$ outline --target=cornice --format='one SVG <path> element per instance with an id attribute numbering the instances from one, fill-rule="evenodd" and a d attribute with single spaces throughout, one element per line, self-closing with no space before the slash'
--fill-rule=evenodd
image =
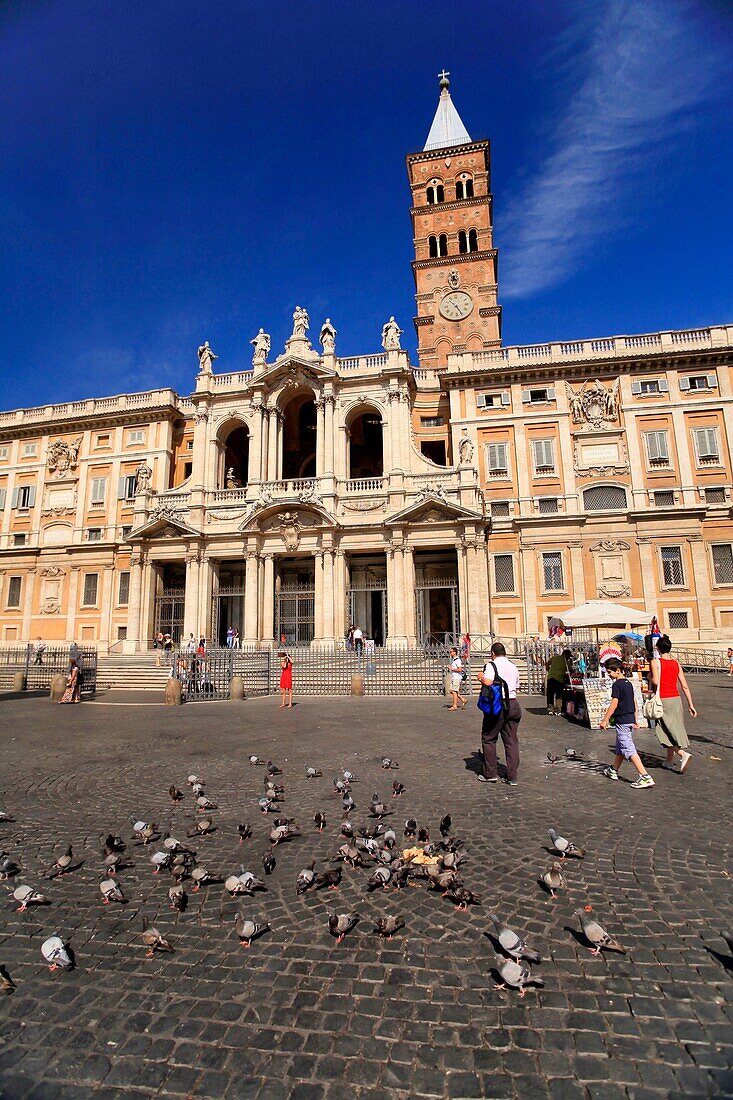
<path id="1" fill-rule="evenodd" d="M 481 139 L 481 140 L 465 144 L 405 154 L 407 165 L 424 161 L 440 160 L 460 154 L 482 151 L 488 153 L 490 149 L 490 139 Z"/>
<path id="2" fill-rule="evenodd" d="M 418 214 L 429 213 L 444 209 L 453 210 L 457 208 L 463 208 L 478 204 L 483 205 L 491 205 L 493 198 L 493 193 L 489 191 L 486 195 L 476 196 L 469 199 L 445 201 L 441 203 L 428 204 L 410 207 L 410 213 L 413 217 Z"/>
<path id="3" fill-rule="evenodd" d="M 494 259 L 498 254 L 498 249 L 490 249 L 462 254 L 440 257 L 433 257 L 423 260 L 416 260 L 412 261 L 412 265 L 413 271 L 430 267 L 440 267 L 476 261 L 478 259 Z"/>
<path id="4" fill-rule="evenodd" d="M 129 426 L 159 422 L 171 422 L 188 419 L 187 414 L 174 406 L 167 405 L 142 409 L 126 409 L 84 414 L 78 417 L 60 420 L 52 416 L 27 423 L 20 422 L 16 424 L 0 425 L 0 441 L 4 442 L 11 439 L 19 439 L 54 434 L 91 430 L 122 425 Z"/>

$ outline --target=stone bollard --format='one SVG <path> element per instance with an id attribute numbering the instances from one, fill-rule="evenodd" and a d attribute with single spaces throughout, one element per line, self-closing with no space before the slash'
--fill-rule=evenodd
<path id="1" fill-rule="evenodd" d="M 49 697 L 52 702 L 60 702 L 66 688 L 67 678 L 63 673 L 58 673 L 53 675 L 51 682 L 50 695 Z"/>
<path id="2" fill-rule="evenodd" d="M 27 684 L 26 675 L 24 672 L 15 672 L 13 678 L 13 692 L 17 693 L 24 692 L 26 689 Z"/>
<path id="3" fill-rule="evenodd" d="M 365 686 L 364 677 L 362 674 L 354 673 L 351 677 L 351 692 L 352 696 L 364 697 L 365 693 Z"/>
<path id="4" fill-rule="evenodd" d="M 182 686 L 181 681 L 170 676 L 166 681 L 165 694 L 165 706 L 182 705 Z"/>
<path id="5" fill-rule="evenodd" d="M 230 683 L 230 700 L 235 701 L 243 701 L 245 697 L 243 678 L 240 676 L 234 675 Z"/>

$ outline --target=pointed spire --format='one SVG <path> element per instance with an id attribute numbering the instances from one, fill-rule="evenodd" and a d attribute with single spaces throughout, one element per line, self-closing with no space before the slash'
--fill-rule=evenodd
<path id="1" fill-rule="evenodd" d="M 451 99 L 450 92 L 449 73 L 444 70 L 439 74 L 440 82 L 440 96 L 436 112 L 423 151 L 428 151 L 462 144 L 470 143 L 471 139 Z"/>

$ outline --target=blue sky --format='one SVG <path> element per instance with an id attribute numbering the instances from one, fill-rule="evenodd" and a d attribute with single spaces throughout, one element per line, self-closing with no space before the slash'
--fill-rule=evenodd
<path id="1" fill-rule="evenodd" d="M 272 334 L 273 354 L 281 351 L 296 303 L 308 308 L 315 335 L 327 313 L 338 328 L 337 352 L 346 355 L 378 351 L 382 323 L 394 312 L 414 350 L 412 252 L 405 153 L 422 148 L 437 102 L 439 69 L 449 69 L 453 99 L 472 137 L 489 137 L 505 344 L 733 322 L 731 231 L 733 11 L 725 0 L 593 0 L 467 0 L 451 7 L 444 0 L 265 2 L 258 0 L 120 0 L 6 0 L 0 7 L 0 304 L 5 408 L 166 385 L 191 391 L 199 342 L 210 340 L 221 371 L 244 369 L 251 361 L 249 341 L 260 326 Z"/>

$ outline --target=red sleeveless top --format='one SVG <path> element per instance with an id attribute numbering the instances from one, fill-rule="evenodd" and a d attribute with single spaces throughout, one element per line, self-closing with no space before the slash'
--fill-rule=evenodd
<path id="1" fill-rule="evenodd" d="M 671 659 L 660 659 L 659 662 L 661 671 L 660 698 L 678 698 L 679 692 L 677 683 L 680 671 L 680 667 L 676 660 Z"/>

